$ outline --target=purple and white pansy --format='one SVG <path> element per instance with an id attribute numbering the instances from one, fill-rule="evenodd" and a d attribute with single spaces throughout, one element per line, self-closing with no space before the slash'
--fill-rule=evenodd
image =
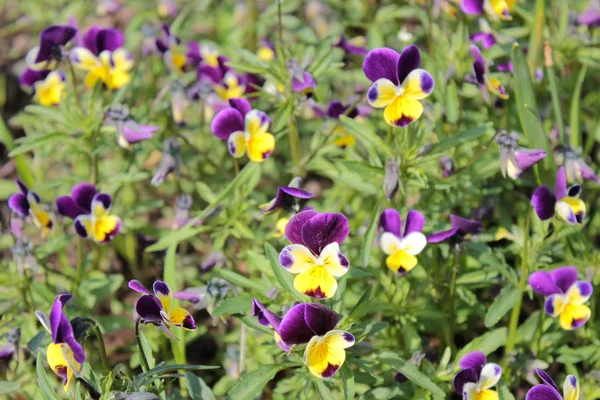
<path id="1" fill-rule="evenodd" d="M 580 389 L 577 377 L 573 375 L 568 375 L 564 382 L 562 396 L 559 388 L 552 378 L 544 371 L 540 369 L 535 369 L 536 372 L 542 382 L 541 384 L 536 385 L 526 393 L 525 400 L 579 400 L 580 396 Z"/>
<path id="2" fill-rule="evenodd" d="M 427 243 L 427 237 L 421 232 L 425 223 L 425 217 L 419 212 L 411 209 L 407 214 L 404 226 L 402 226 L 402 217 L 398 211 L 390 208 L 385 210 L 380 217 L 379 227 L 383 232 L 380 237 L 380 245 L 383 252 L 387 255 L 386 264 L 389 269 L 401 275 L 405 274 L 411 270 L 417 265 L 418 261 L 416 256 L 422 252 Z"/>
<path id="3" fill-rule="evenodd" d="M 497 391 L 491 390 L 500 380 L 502 376 L 502 369 L 498 364 L 492 363 L 488 363 L 485 354 L 479 351 L 474 351 L 463 356 L 459 362 L 459 366 L 463 369 L 455 375 L 453 384 L 455 392 L 460 395 L 466 400 L 477 400 L 498 399 Z"/>

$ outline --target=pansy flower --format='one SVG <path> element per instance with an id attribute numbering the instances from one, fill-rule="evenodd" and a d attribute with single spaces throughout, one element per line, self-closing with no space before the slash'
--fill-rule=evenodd
<path id="1" fill-rule="evenodd" d="M 586 281 L 578 281 L 578 273 L 575 267 L 569 266 L 557 268 L 549 272 L 543 271 L 537 271 L 531 274 L 529 278 L 529 283 L 535 292 L 546 297 L 545 307 L 545 312 L 552 317 L 559 317 L 561 327 L 566 330 L 571 330 L 576 329 L 584 325 L 590 317 L 591 311 L 589 307 L 585 305 L 592 294 L 593 288 L 590 282 Z"/>
<path id="2" fill-rule="evenodd" d="M 332 46 L 335 47 L 340 48 L 349 53 L 362 56 L 367 54 L 368 50 L 366 46 L 366 41 L 364 36 L 358 36 L 351 39 L 346 38 L 343 34 L 338 41 Z"/>
<path id="3" fill-rule="evenodd" d="M 22 183 L 20 179 L 15 179 L 15 182 L 21 192 L 14 194 L 8 199 L 8 205 L 11 210 L 20 216 L 24 218 L 30 217 L 31 221 L 38 227 L 41 228 L 44 235 L 48 233 L 53 228 L 53 221 L 49 213 L 44 208 L 40 200 L 40 198 L 35 192 L 31 191 Z"/>
<path id="4" fill-rule="evenodd" d="M 294 93 L 301 93 L 307 95 L 307 97 L 311 97 L 312 94 L 317 85 L 317 83 L 314 79 L 312 75 L 298 64 L 297 60 L 289 60 L 287 63 L 288 72 L 291 77 L 291 88 Z"/>
<path id="5" fill-rule="evenodd" d="M 131 149 L 133 144 L 145 140 L 151 139 L 153 133 L 159 129 L 157 126 L 145 125 L 138 123 L 130 116 L 128 107 L 118 104 L 110 107 L 106 114 L 105 123 L 110 126 L 114 126 L 116 130 L 118 144 L 122 147 L 129 150 Z"/>
<path id="6" fill-rule="evenodd" d="M 335 120 L 339 120 L 342 115 L 345 115 L 350 118 L 357 118 L 360 114 L 359 110 L 355 107 L 349 110 L 350 106 L 343 103 L 337 100 L 331 100 L 324 114 L 328 118 Z M 351 134 L 349 134 L 343 126 L 339 125 L 335 130 L 333 134 L 337 136 L 334 142 L 335 145 L 343 149 L 351 147 L 355 145 L 356 141 L 355 137 Z"/>
<path id="7" fill-rule="evenodd" d="M 568 375 L 564 382 L 562 396 L 559 388 L 551 377 L 544 371 L 540 369 L 536 369 L 535 371 L 543 383 L 536 385 L 527 392 L 525 400 L 579 400 L 580 394 L 580 390 L 577 378 L 573 375 Z"/>
<path id="8" fill-rule="evenodd" d="M 65 84 L 65 77 L 63 72 L 47 70 L 38 71 L 28 68 L 23 72 L 19 78 L 19 83 L 23 86 L 31 88 L 32 97 L 42 105 L 47 107 L 60 104 L 61 99 Z"/>
<path id="9" fill-rule="evenodd" d="M 82 183 L 75 186 L 71 192 L 71 196 L 61 196 L 56 201 L 57 209 L 60 215 L 74 219 L 73 225 L 76 232 L 80 237 L 93 239 L 96 243 L 108 243 L 118 234 L 121 228 L 121 220 L 117 217 L 110 214 L 110 209 L 112 204 L 112 200 L 111 196 L 105 193 L 98 192 L 97 188 L 93 184 L 87 183 Z"/>
<path id="10" fill-rule="evenodd" d="M 183 72 L 187 62 L 186 54 L 189 48 L 181 44 L 181 40 L 175 35 L 171 34 L 169 25 L 165 24 L 162 24 L 161 29 L 161 36 L 156 39 L 155 44 L 156 48 L 163 57 L 164 62 L 169 68 L 181 73 Z"/>
<path id="11" fill-rule="evenodd" d="M 292 244 L 282 250 L 279 257 L 279 261 L 283 268 L 292 273 L 297 275 L 294 280 L 294 287 L 300 292 L 317 299 L 327 299 L 332 297 L 336 292 L 338 284 L 335 278 L 346 274 L 350 265 L 348 259 L 340 252 L 339 247 L 349 234 L 349 220 L 341 213 L 319 213 L 312 210 L 308 210 L 299 213 L 292 217 L 285 229 L 285 236 Z"/>
<path id="12" fill-rule="evenodd" d="M 455 241 L 461 240 L 467 236 L 480 233 L 482 230 L 482 226 L 481 222 L 460 217 L 453 214 L 450 214 L 451 229 L 434 233 L 427 237 L 427 243 L 437 243 L 451 239 Z"/>
<path id="13" fill-rule="evenodd" d="M 169 174 L 174 173 L 176 178 L 180 177 L 181 156 L 180 152 L 181 144 L 174 135 L 163 142 L 162 158 L 159 167 L 151 179 L 151 186 L 159 186 Z"/>
<path id="14" fill-rule="evenodd" d="M 546 186 L 541 186 L 537 188 L 532 197 L 532 203 L 537 215 L 542 220 L 547 220 L 551 218 L 556 214 L 564 221 L 570 224 L 581 224 L 586 214 L 586 208 L 585 204 L 579 197 L 581 190 L 581 186 L 577 184 L 567 188 L 567 184 L 565 168 L 561 167 L 558 171 L 556 177 L 554 192 Z"/>
<path id="15" fill-rule="evenodd" d="M 507 174 L 511 179 L 517 179 L 522 172 L 530 168 L 546 156 L 546 152 L 542 149 L 526 149 L 518 145 L 518 134 L 514 132 L 509 133 L 505 131 L 501 131 L 495 138 L 495 140 L 499 146 L 500 150 L 500 165 L 502 174 L 505 178 Z"/>
<path id="16" fill-rule="evenodd" d="M 267 62 L 273 60 L 275 57 L 275 47 L 273 43 L 269 40 L 267 39 L 262 39 L 258 48 L 256 53 L 258 57 L 262 60 Z"/>
<path id="17" fill-rule="evenodd" d="M 498 364 L 488 363 L 485 354 L 479 351 L 475 351 L 467 354 L 460 359 L 459 366 L 463 369 L 454 376 L 454 389 L 457 394 L 462 395 L 464 400 L 487 400 L 498 399 L 498 393 L 492 389 L 500 381 L 502 374 L 502 369 Z"/>
<path id="18" fill-rule="evenodd" d="M 43 326 L 52 336 L 52 341 L 47 348 L 47 360 L 50 367 L 54 373 L 63 379 L 63 386 L 66 392 L 72 379 L 73 375 L 81 370 L 81 366 L 85 360 L 83 348 L 75 339 L 72 326 L 62 310 L 63 307 L 72 296 L 71 294 L 61 294 L 56 297 L 49 315 L 49 319 L 42 311 L 36 311 L 35 313 L 38 319 Z"/>
<path id="19" fill-rule="evenodd" d="M 493 33 L 487 32 L 476 32 L 469 37 L 472 42 L 481 43 L 482 48 L 485 50 L 490 48 L 494 46 L 497 42 L 497 41 Z"/>
<path id="20" fill-rule="evenodd" d="M 486 101 L 489 101 L 489 92 L 504 100 L 509 98 L 505 88 L 497 78 L 489 76 L 489 72 L 487 64 L 479 48 L 475 45 L 471 45 L 471 52 L 474 59 L 473 68 L 474 76 L 476 83 L 479 87 Z"/>
<path id="21" fill-rule="evenodd" d="M 278 187 L 276 197 L 266 204 L 262 206 L 261 214 L 268 214 L 274 212 L 275 210 L 282 209 L 287 212 L 298 212 L 299 208 L 298 203 L 298 199 L 310 199 L 315 196 L 311 193 L 299 188 L 302 180 L 300 177 L 294 177 L 288 186 L 282 186 Z"/>
<path id="22" fill-rule="evenodd" d="M 384 119 L 390 126 L 403 127 L 415 121 L 421 117 L 424 109 L 420 101 L 430 95 L 434 87 L 434 79 L 428 72 L 420 68 L 420 53 L 418 47 L 414 45 L 408 45 L 400 54 L 390 48 L 381 48 L 375 49 L 368 53 L 363 64 L 363 70 L 367 78 L 373 82 L 367 94 L 367 98 L 371 106 L 377 108 L 384 108 Z"/>
<path id="23" fill-rule="evenodd" d="M 303 303 L 293 306 L 282 318 L 271 312 L 262 304 L 257 299 L 253 299 L 252 308 L 252 315 L 258 318 L 259 323 L 265 326 L 269 326 L 274 329 L 276 342 L 284 351 L 289 351 L 293 345 L 307 343 L 304 355 L 304 362 L 314 376 L 321 378 L 331 378 L 343 364 L 346 357 L 345 349 L 354 345 L 356 339 L 350 333 L 334 329 L 340 319 L 339 315 L 326 306 L 316 303 Z"/>
<path id="24" fill-rule="evenodd" d="M 587 9 L 582 12 L 577 18 L 577 22 L 580 24 L 589 26 L 590 27 L 596 27 L 600 26 L 600 6 L 597 2 L 591 1 Z"/>
<path id="25" fill-rule="evenodd" d="M 567 179 L 567 182 L 575 182 L 580 183 L 584 180 L 590 180 L 600 184 L 600 179 L 591 167 L 585 161 L 582 156 L 581 151 L 575 151 L 570 145 L 559 145 L 553 149 L 554 158 L 557 164 L 564 166 Z"/>
<path id="26" fill-rule="evenodd" d="M 148 290 L 137 280 L 131 280 L 128 285 L 132 290 L 144 294 L 137 300 L 135 308 L 137 313 L 140 317 L 142 323 L 149 323 L 166 328 L 168 330 L 169 325 L 188 330 L 197 330 L 194 320 L 190 313 L 186 310 L 182 308 L 172 306 L 172 294 L 168 285 L 162 281 L 156 281 L 153 285 L 153 294 Z"/>
<path id="27" fill-rule="evenodd" d="M 66 25 L 56 25 L 45 28 L 40 34 L 40 38 L 39 45 L 31 49 L 26 56 L 26 63 L 29 68 L 35 70 L 52 70 L 57 68 L 59 63 L 64 59 L 65 55 L 63 50 L 66 45 L 74 38 L 77 31 L 74 27 Z"/>
<path id="28" fill-rule="evenodd" d="M 124 33 L 117 29 L 109 29 L 92 26 L 85 34 L 83 38 L 84 47 L 77 47 L 71 50 L 71 60 L 74 66 L 88 72 L 84 81 L 87 88 L 93 88 L 98 81 L 102 81 L 108 89 L 118 89 L 131 81 L 129 72 L 133 66 L 133 60 L 131 54 L 123 48 L 124 42 Z"/>
<path id="29" fill-rule="evenodd" d="M 211 126 L 211 130 L 216 137 L 223 140 L 227 140 L 229 153 L 236 158 L 241 158 L 247 153 L 250 160 L 256 162 L 262 162 L 268 158 L 274 149 L 275 143 L 275 139 L 273 135 L 267 132 L 270 122 L 269 118 L 264 112 L 257 110 L 252 110 L 248 101 L 242 98 L 229 99 L 229 106 L 218 113 L 213 120 Z"/>
<path id="30" fill-rule="evenodd" d="M 503 20 L 511 20 L 512 18 L 510 12 L 516 4 L 517 0 L 462 0 L 462 10 L 467 14 L 478 15 L 482 14 L 495 15 Z"/>
<path id="31" fill-rule="evenodd" d="M 407 273 L 417 265 L 418 261 L 416 256 L 422 252 L 427 243 L 427 238 L 422 232 L 425 221 L 424 216 L 419 212 L 411 209 L 407 214 L 404 226 L 402 226 L 402 219 L 400 213 L 396 210 L 391 208 L 385 210 L 381 215 L 379 225 L 383 232 L 380 238 L 381 249 L 387 255 L 386 264 L 389 269 L 400 275 Z"/>
<path id="32" fill-rule="evenodd" d="M 246 91 L 246 86 L 243 78 L 239 75 L 232 71 L 227 71 L 224 75 L 222 79 L 218 84 L 214 86 L 215 93 L 223 100 L 227 101 L 231 99 L 240 98 Z"/>
<path id="33" fill-rule="evenodd" d="M 157 0 L 157 13 L 160 18 L 176 17 L 177 13 L 177 3 L 173 0 Z"/>

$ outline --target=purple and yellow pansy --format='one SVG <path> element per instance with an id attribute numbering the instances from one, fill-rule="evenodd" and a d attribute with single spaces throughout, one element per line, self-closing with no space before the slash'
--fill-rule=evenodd
<path id="1" fill-rule="evenodd" d="M 552 317 L 559 317 L 561 327 L 566 330 L 571 330 L 579 328 L 585 324 L 589 319 L 591 314 L 591 309 L 585 304 L 589 299 L 593 292 L 593 288 L 590 282 L 582 280 L 578 280 L 578 273 L 576 268 L 571 266 L 557 268 L 549 272 L 543 271 L 533 272 L 529 278 L 529 283 L 535 292 L 546 297 L 545 307 L 545 312 Z"/>
<path id="2" fill-rule="evenodd" d="M 402 275 L 413 269 L 418 263 L 417 255 L 421 254 L 427 243 L 427 237 L 421 232 L 425 223 L 425 217 L 419 212 L 411 209 L 407 214 L 404 226 L 402 226 L 402 219 L 400 213 L 396 210 L 391 208 L 384 210 L 380 217 L 379 227 L 383 232 L 380 237 L 380 245 L 383 252 L 387 255 L 386 264 L 389 269 L 398 274 Z"/>
<path id="3" fill-rule="evenodd" d="M 29 68 L 36 71 L 49 70 L 53 70 L 57 68 L 59 64 L 66 56 L 65 46 L 75 37 L 77 31 L 74 27 L 66 25 L 55 25 L 45 28 L 40 34 L 39 45 L 31 49 L 26 56 L 26 63 Z"/>
<path id="4" fill-rule="evenodd" d="M 294 288 L 304 294 L 317 299 L 327 299 L 333 297 L 338 287 L 336 277 L 340 277 L 346 274 L 350 265 L 348 259 L 340 252 L 339 247 L 349 234 L 349 220 L 341 213 L 320 213 L 308 209 L 293 216 L 285 228 L 285 236 L 292 244 L 284 248 L 279 255 L 279 261 L 282 267 L 293 274 L 297 274 L 294 280 Z"/>
<path id="5" fill-rule="evenodd" d="M 120 146 L 131 151 L 132 145 L 141 141 L 151 139 L 154 132 L 158 130 L 159 126 L 146 125 L 138 123 L 130 116 L 129 107 L 117 104 L 110 107 L 106 113 L 105 122 L 107 126 L 112 126 L 116 129 L 117 141 Z"/>
<path id="6" fill-rule="evenodd" d="M 530 168 L 544 158 L 548 154 L 542 149 L 527 149 L 518 145 L 518 134 L 514 132 L 509 133 L 505 131 L 501 131 L 495 138 L 495 140 L 499 146 L 500 150 L 500 165 L 502 174 L 504 177 L 508 176 L 513 179 L 518 179 L 522 172 Z"/>
<path id="7" fill-rule="evenodd" d="M 542 220 L 547 220 L 556 215 L 562 220 L 569 224 L 581 224 L 585 218 L 586 210 L 585 203 L 578 197 L 581 193 L 581 186 L 577 184 L 567 188 L 567 184 L 565 168 L 561 167 L 558 171 L 556 177 L 554 192 L 546 186 L 541 186 L 537 188 L 532 197 L 532 203 L 538 217 Z"/>
<path id="8" fill-rule="evenodd" d="M 28 68 L 21 75 L 18 82 L 25 87 L 31 88 L 31 93 L 33 97 L 40 105 L 48 107 L 60 104 L 65 85 L 65 77 L 63 73 L 59 71 L 44 70 L 38 71 Z"/>
<path id="9" fill-rule="evenodd" d="M 363 36 L 357 36 L 353 38 L 349 39 L 343 34 L 338 41 L 331 46 L 343 49 L 346 53 L 362 56 L 366 55 L 368 53 L 368 49 L 366 46 L 366 38 Z"/>
<path id="10" fill-rule="evenodd" d="M 305 200 L 313 198 L 315 195 L 305 190 L 299 188 L 302 180 L 300 177 L 294 177 L 287 186 L 282 186 L 278 187 L 276 197 L 268 203 L 261 206 L 261 214 L 268 214 L 280 209 L 286 212 L 298 212 L 299 209 L 298 200 Z"/>
<path id="11" fill-rule="evenodd" d="M 12 194 L 8 201 L 8 205 L 11 210 L 23 218 L 30 218 L 34 225 L 41 229 L 44 237 L 53 227 L 53 221 L 51 216 L 44 208 L 39 196 L 35 192 L 31 191 L 22 183 L 20 179 L 15 179 L 15 182 L 21 193 Z"/>
<path id="12" fill-rule="evenodd" d="M 275 49 L 276 51 L 274 44 L 270 40 L 266 39 L 262 39 L 257 49 L 256 54 L 260 59 L 267 62 L 272 61 L 275 57 Z"/>
<path id="13" fill-rule="evenodd" d="M 214 86 L 214 90 L 217 95 L 223 100 L 227 101 L 231 99 L 239 98 L 245 94 L 247 88 L 243 77 L 239 75 L 233 71 L 229 70 L 223 76 L 219 83 Z"/>
<path id="14" fill-rule="evenodd" d="M 172 304 L 172 294 L 168 285 L 162 281 L 156 281 L 153 285 L 153 293 L 148 290 L 137 280 L 131 280 L 128 285 L 132 290 L 144 294 L 137 301 L 135 307 L 137 313 L 141 319 L 141 323 L 150 323 L 164 328 L 168 331 L 168 327 L 172 326 L 192 331 L 197 330 L 194 319 L 188 311 L 180 307 L 174 307 Z"/>
<path id="15" fill-rule="evenodd" d="M 512 18 L 510 13 L 517 1 L 515 0 L 462 0 L 462 10 L 467 14 L 477 15 L 484 14 L 497 17 L 503 20 L 511 20 Z"/>
<path id="16" fill-rule="evenodd" d="M 455 393 L 462 396 L 464 400 L 495 400 L 499 399 L 498 393 L 492 389 L 500 380 L 502 376 L 502 369 L 498 364 L 488 363 L 485 354 L 479 351 L 475 351 L 467 354 L 460 359 L 459 366 L 463 369 L 455 375 L 453 384 Z"/>
<path id="17" fill-rule="evenodd" d="M 188 51 L 188 47 L 181 44 L 181 40 L 170 32 L 170 27 L 166 24 L 162 24 L 161 29 L 161 35 L 155 41 L 156 48 L 163 57 L 165 64 L 171 69 L 177 72 L 182 73 L 188 63 L 187 53 Z"/>
<path id="18" fill-rule="evenodd" d="M 328 118 L 339 120 L 341 116 L 345 114 L 349 118 L 357 118 L 360 114 L 359 110 L 355 107 L 348 111 L 351 105 L 347 105 L 337 100 L 332 100 L 328 105 L 327 109 L 324 114 Z M 347 132 L 345 128 L 340 125 L 333 133 L 337 136 L 333 143 L 341 149 L 345 149 L 355 145 L 356 141 L 355 137 Z"/>
<path id="19" fill-rule="evenodd" d="M 540 369 L 536 369 L 535 371 L 543 383 L 536 385 L 526 393 L 525 400 L 579 400 L 580 396 L 580 389 L 577 377 L 573 375 L 569 375 L 567 376 L 563 385 L 563 391 L 561 397 L 560 389 L 551 377 L 544 371 Z"/>
<path id="20" fill-rule="evenodd" d="M 409 45 L 400 53 L 388 48 L 380 48 L 370 51 L 365 58 L 363 65 L 363 70 L 366 76 L 373 84 L 367 92 L 367 100 L 372 107 L 379 108 L 384 108 L 384 119 L 392 127 L 404 127 L 420 118 L 424 109 L 420 101 L 430 95 L 434 87 L 434 79 L 428 72 L 420 68 L 420 53 L 418 47 L 414 45 Z"/>
<path id="21" fill-rule="evenodd" d="M 557 164 L 563 166 L 565 170 L 567 182 L 575 182 L 580 183 L 584 180 L 589 180 L 594 182 L 600 184 L 600 178 L 595 172 L 587 163 L 582 156 L 581 149 L 578 151 L 574 150 L 570 145 L 558 145 L 553 150 L 554 158 Z"/>
<path id="22" fill-rule="evenodd" d="M 501 99 L 505 100 L 509 98 L 509 96 L 501 82 L 495 77 L 490 77 L 490 75 L 487 63 L 477 45 L 471 45 L 471 52 L 474 59 L 473 70 L 475 81 L 483 95 L 485 100 L 489 102 L 489 91 Z"/>
<path id="23" fill-rule="evenodd" d="M 93 88 L 98 81 L 102 81 L 108 89 L 117 89 L 129 83 L 131 78 L 129 72 L 133 66 L 133 59 L 130 53 L 123 48 L 125 39 L 122 31 L 115 29 L 102 28 L 97 26 L 92 26 L 85 34 L 83 38 L 83 46 L 72 49 L 70 53 L 70 59 L 74 66 L 87 72 L 84 84 L 89 88 Z"/>
<path id="24" fill-rule="evenodd" d="M 121 228 L 121 220 L 117 217 L 110 214 L 110 210 L 112 203 L 112 199 L 110 195 L 98 191 L 95 185 L 88 183 L 82 183 L 77 185 L 72 189 L 71 196 L 61 196 L 56 201 L 57 210 L 60 215 L 74 219 L 73 225 L 75 230 L 78 235 L 84 238 L 89 238 L 98 243 L 108 243 L 118 234 Z"/>
<path id="25" fill-rule="evenodd" d="M 229 106 L 218 113 L 213 120 L 211 126 L 211 130 L 216 137 L 223 140 L 227 140 L 229 153 L 236 158 L 241 158 L 247 153 L 250 160 L 256 162 L 263 162 L 269 157 L 273 150 L 275 145 L 275 139 L 273 135 L 267 132 L 270 122 L 269 118 L 264 112 L 257 110 L 252 110 L 248 101 L 242 98 L 229 99 Z"/>
<path id="26" fill-rule="evenodd" d="M 48 318 L 42 311 L 36 311 L 35 313 L 38 319 L 43 326 L 52 336 L 52 341 L 47 348 L 47 360 L 50 367 L 54 373 L 63 379 L 63 387 L 66 392 L 74 374 L 78 374 L 85 359 L 83 348 L 75 339 L 72 326 L 62 310 L 63 307 L 72 296 L 71 294 L 61 294 L 56 297 L 53 304 Z"/>
<path id="27" fill-rule="evenodd" d="M 340 319 L 339 315 L 325 305 L 314 303 L 303 303 L 293 306 L 282 318 L 271 312 L 261 303 L 257 299 L 253 299 L 252 308 L 252 313 L 262 325 L 272 327 L 275 332 L 275 339 L 278 346 L 287 352 L 296 344 L 307 344 L 304 354 L 304 362 L 314 376 L 321 378 L 331 378 L 346 360 L 346 349 L 354 345 L 355 339 L 353 335 L 347 332 L 334 329 Z"/>
<path id="28" fill-rule="evenodd" d="M 482 230 L 482 226 L 481 222 L 460 217 L 450 213 L 450 221 L 452 226 L 449 230 L 437 232 L 427 236 L 427 243 L 439 243 L 448 240 L 459 241 L 468 236 L 480 233 Z"/>

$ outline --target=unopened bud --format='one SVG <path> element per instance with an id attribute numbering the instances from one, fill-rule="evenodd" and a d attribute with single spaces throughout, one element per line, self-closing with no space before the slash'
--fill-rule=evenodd
<path id="1" fill-rule="evenodd" d="M 454 162 L 452 158 L 448 156 L 445 156 L 440 159 L 440 167 L 442 171 L 443 178 L 447 178 L 454 174 L 455 170 L 455 166 Z"/>
<path id="2" fill-rule="evenodd" d="M 399 164 L 397 160 L 391 158 L 387 160 L 386 165 L 384 180 L 384 192 L 387 199 L 390 200 L 394 197 L 397 192 L 399 188 Z"/>

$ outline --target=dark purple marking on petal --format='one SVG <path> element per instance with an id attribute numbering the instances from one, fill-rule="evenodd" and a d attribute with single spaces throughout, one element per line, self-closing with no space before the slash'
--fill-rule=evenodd
<path id="1" fill-rule="evenodd" d="M 342 213 L 323 213 L 315 216 L 307 221 L 302 227 L 302 239 L 305 245 L 315 254 L 320 254 L 324 247 L 331 243 L 336 242 L 341 245 L 350 232 L 348 219 Z"/>
<path id="2" fill-rule="evenodd" d="M 419 48 L 413 44 L 406 46 L 400 54 L 397 66 L 397 80 L 401 85 L 410 72 L 420 67 L 420 55 Z"/>
<path id="3" fill-rule="evenodd" d="M 399 119 L 392 121 L 393 125 L 397 127 L 404 127 L 412 123 L 415 119 L 411 116 L 406 115 L 402 115 Z"/>
<path id="4" fill-rule="evenodd" d="M 555 210 L 556 198 L 553 192 L 546 186 L 541 186 L 537 188 L 532 197 L 532 204 L 538 216 L 541 220 L 546 220 L 551 218 L 554 216 Z"/>
<path id="5" fill-rule="evenodd" d="M 397 210 L 392 208 L 387 208 L 389 209 L 384 210 L 380 217 L 379 227 L 383 229 L 385 233 L 386 232 L 390 232 L 400 239 L 402 236 L 402 219 L 400 214 Z"/>
<path id="6" fill-rule="evenodd" d="M 142 295 L 138 300 L 135 307 L 136 309 L 136 313 L 142 318 L 142 322 L 147 323 L 159 324 L 163 323 L 163 318 L 161 312 L 163 309 L 159 299 L 152 295 Z"/>
<path id="7" fill-rule="evenodd" d="M 573 319 L 571 325 L 572 329 L 577 329 L 583 326 L 589 319 L 589 317 L 585 318 L 577 319 Z"/>
<path id="8" fill-rule="evenodd" d="M 55 373 L 62 379 L 62 384 L 63 386 L 67 384 L 68 380 L 68 368 L 65 364 L 65 366 L 61 365 L 57 365 Z"/>
<path id="9" fill-rule="evenodd" d="M 529 283 L 532 288 L 535 292 L 544 296 L 549 296 L 553 294 L 562 293 L 562 290 L 557 286 L 549 272 L 543 271 L 536 271 L 530 275 L 529 279 Z"/>
<path id="10" fill-rule="evenodd" d="M 550 316 L 554 316 L 555 311 L 554 304 L 554 295 L 550 295 L 545 301 L 544 306 L 544 311 Z"/>
<path id="11" fill-rule="evenodd" d="M 196 330 L 198 329 L 196 325 L 195 324 L 194 317 L 193 319 L 192 315 L 188 314 L 184 319 L 182 325 L 183 328 L 190 330 Z"/>
<path id="12" fill-rule="evenodd" d="M 591 283 L 587 281 L 579 281 L 575 283 L 577 285 L 580 295 L 586 297 L 590 297 L 593 292 L 593 287 Z"/>
<path id="13" fill-rule="evenodd" d="M 414 210 L 409 210 L 407 214 L 404 228 L 402 236 L 405 236 L 411 233 L 416 232 L 422 232 L 425 222 L 425 218 L 423 214 L 418 211 Z"/>
<path id="14" fill-rule="evenodd" d="M 288 240 L 293 244 L 304 244 L 302 237 L 302 228 L 305 223 L 312 218 L 318 215 L 319 213 L 313 210 L 307 210 L 299 213 L 292 217 L 286 226 L 285 231 L 285 235 Z"/>
<path id="15" fill-rule="evenodd" d="M 105 193 L 98 193 L 94 196 L 93 201 L 93 203 L 99 202 L 105 210 L 111 209 L 110 208 L 112 203 L 112 199 L 111 196 Z"/>
<path id="16" fill-rule="evenodd" d="M 484 366 L 487 362 L 487 359 L 484 353 L 480 351 L 475 351 L 467 354 L 462 357 L 458 364 L 461 368 L 466 369 L 473 369 L 477 373 L 477 377 L 479 377 L 481 371 Z"/>
<path id="17" fill-rule="evenodd" d="M 169 287 L 165 282 L 158 280 L 153 284 L 153 288 L 155 295 L 159 295 L 168 296 L 171 292 Z"/>
<path id="18" fill-rule="evenodd" d="M 564 167 L 560 167 L 557 173 L 555 182 L 554 193 L 556 200 L 559 200 L 567 196 L 567 184 L 566 173 Z"/>
<path id="19" fill-rule="evenodd" d="M 214 118 L 211 124 L 211 132 L 217 137 L 222 140 L 227 140 L 231 134 L 237 131 L 244 131 L 244 118 L 238 110 L 234 108 L 225 108 L 218 113 Z"/>
<path id="20" fill-rule="evenodd" d="M 27 217 L 29 214 L 30 205 L 25 195 L 21 193 L 18 193 L 11 195 L 8 201 L 8 205 L 10 209 L 18 214 L 23 217 Z"/>
<path id="21" fill-rule="evenodd" d="M 321 373 L 321 376 L 324 378 L 330 378 L 336 373 L 340 366 L 341 365 L 339 365 L 328 363 L 328 365 L 325 370 Z"/>
<path id="22" fill-rule="evenodd" d="M 137 292 L 150 295 L 152 293 L 144 287 L 139 281 L 134 279 L 129 281 L 128 286 L 131 289 Z"/>
<path id="23" fill-rule="evenodd" d="M 398 65 L 400 58 L 400 54 L 394 50 L 387 48 L 378 48 L 371 51 L 367 54 L 363 63 L 363 71 L 368 79 L 373 82 L 374 82 L 381 78 L 387 79 L 393 82 L 395 85 L 399 85 L 398 74 Z"/>
<path id="24" fill-rule="evenodd" d="M 368 91 L 367 95 L 368 99 L 370 102 L 374 102 L 378 98 L 378 94 L 377 85 L 372 85 Z"/>
<path id="25" fill-rule="evenodd" d="M 433 78 L 431 74 L 430 75 L 427 71 L 423 71 L 420 78 L 421 82 L 421 90 L 425 93 L 431 93 L 433 89 L 435 83 Z"/>
<path id="26" fill-rule="evenodd" d="M 476 370 L 472 368 L 468 368 L 460 371 L 455 375 L 453 383 L 454 389 L 456 393 L 462 395 L 463 391 L 463 388 L 466 383 L 478 383 L 478 374 Z"/>
<path id="27" fill-rule="evenodd" d="M 565 294 L 573 284 L 577 281 L 578 277 L 578 272 L 576 267 L 570 266 L 566 266 L 564 267 L 560 267 L 550 271 L 550 275 L 556 284 L 561 290 Z"/>
<path id="28" fill-rule="evenodd" d="M 293 259 L 290 253 L 291 251 L 291 246 L 286 246 L 280 253 L 279 257 L 279 261 L 282 267 L 287 268 L 285 269 L 290 268 L 293 264 Z"/>
<path id="29" fill-rule="evenodd" d="M 338 252 L 338 256 L 340 264 L 341 265 L 346 268 L 348 268 L 350 264 L 348 259 L 340 252 Z"/>
<path id="30" fill-rule="evenodd" d="M 75 231 L 79 236 L 83 238 L 87 238 L 88 237 L 88 233 L 84 225 L 80 220 L 77 216 L 73 223 L 73 226 Z"/>
<path id="31" fill-rule="evenodd" d="M 327 297 L 323 290 L 322 290 L 320 286 L 319 286 L 315 288 L 304 292 L 304 294 L 310 297 L 321 300 L 321 299 L 325 299 Z"/>
<path id="32" fill-rule="evenodd" d="M 25 184 L 18 178 L 17 177 L 14 181 L 17 186 L 22 194 L 26 196 L 29 192 L 29 190 Z M 39 202 L 39 198 L 38 196 L 38 200 Z"/>
<path id="33" fill-rule="evenodd" d="M 232 98 L 234 99 L 229 99 L 229 102 L 230 106 L 239 111 L 243 118 L 244 117 L 251 111 L 251 106 L 249 102 L 245 99 L 243 98 Z"/>

